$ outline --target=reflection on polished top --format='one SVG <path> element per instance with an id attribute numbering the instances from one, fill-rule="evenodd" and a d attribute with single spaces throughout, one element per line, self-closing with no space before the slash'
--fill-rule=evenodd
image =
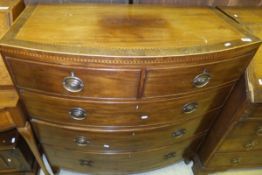
<path id="1" fill-rule="evenodd" d="M 165 56 L 180 55 L 197 54 L 220 51 L 237 46 L 244 45 L 257 40 L 255 37 L 241 31 L 230 23 L 227 19 L 215 9 L 205 8 L 182 8 L 151 6 L 108 5 L 102 5 L 65 4 L 61 5 L 47 5 L 29 6 L 25 12 L 12 29 L 4 38 L 1 43 L 2 45 L 16 47 L 52 52 L 59 52 L 67 54 L 110 56 Z"/>
<path id="2" fill-rule="evenodd" d="M 227 9 L 223 9 L 223 10 L 236 20 L 236 21 L 242 25 L 256 36 L 262 39 L 262 9 L 260 8 L 225 8 Z M 251 99 L 254 102 L 262 102 L 262 47 L 260 47 L 251 63 L 248 68 L 247 75 L 249 91 Z"/>

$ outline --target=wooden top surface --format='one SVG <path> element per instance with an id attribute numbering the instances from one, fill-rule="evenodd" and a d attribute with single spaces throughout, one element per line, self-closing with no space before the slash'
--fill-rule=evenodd
<path id="1" fill-rule="evenodd" d="M 223 10 L 235 20 L 239 23 L 245 28 L 261 39 L 262 39 L 262 8 L 220 8 Z M 247 75 L 248 84 L 250 96 L 253 102 L 257 102 L 262 103 L 262 47 L 260 47 L 256 55 L 251 63 L 248 68 Z"/>
<path id="2" fill-rule="evenodd" d="M 234 26 L 215 9 L 203 8 L 181 8 L 137 5 L 99 5 L 67 4 L 46 5 L 29 6 L 20 18 L 4 38 L 2 39 L 1 44 L 7 46 L 67 54 L 106 56 L 165 56 L 197 54 L 220 51 L 230 48 L 224 46 L 225 43 L 231 42 L 233 47 L 253 43 L 251 42 L 243 42 L 240 38 L 252 38 L 253 41 L 258 41 L 247 33 L 244 33 Z"/>

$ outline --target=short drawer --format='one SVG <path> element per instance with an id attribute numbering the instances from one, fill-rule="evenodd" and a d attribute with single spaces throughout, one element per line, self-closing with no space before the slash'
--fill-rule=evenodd
<path id="1" fill-rule="evenodd" d="M 61 167 L 77 171 L 80 171 L 84 173 L 101 174 L 105 175 L 108 174 L 120 175 L 138 172 L 153 169 L 167 165 L 172 164 L 183 159 L 183 154 L 185 150 L 180 148 L 180 145 L 183 145 L 183 147 L 188 146 L 191 142 L 183 142 L 178 144 L 152 150 L 148 150 L 141 152 L 132 152 L 112 154 L 108 153 L 90 152 L 87 149 L 85 152 L 81 152 L 74 150 L 68 150 L 63 148 L 50 146 L 51 145 L 43 145 L 46 154 L 52 166 L 57 167 Z"/>
<path id="2" fill-rule="evenodd" d="M 228 152 L 247 151 L 262 150 L 262 137 L 255 137 L 257 136 L 251 137 L 240 136 L 238 137 L 228 138 L 224 140 L 221 146 L 219 147 L 218 152 Z"/>
<path id="3" fill-rule="evenodd" d="M 231 89 L 232 85 L 221 88 L 213 89 L 204 93 L 198 93 L 180 98 L 166 99 L 163 100 L 138 102 L 137 101 L 123 102 L 118 102 L 114 101 L 108 102 L 90 101 L 86 100 L 72 99 L 44 95 L 22 90 L 20 92 L 22 98 L 31 117 L 38 119 L 65 124 L 81 126 L 88 126 L 92 125 L 101 126 L 117 126 L 121 127 L 132 126 L 141 126 L 185 121 L 205 114 L 210 111 L 218 108 L 222 106 L 227 96 Z"/>
<path id="4" fill-rule="evenodd" d="M 257 151 L 255 152 L 248 152 L 230 153 L 216 153 L 212 159 L 210 160 L 208 165 L 206 165 L 210 168 L 223 167 L 252 167 L 252 166 L 256 167 L 256 166 L 260 167 L 262 163 L 262 151 Z"/>
<path id="5" fill-rule="evenodd" d="M 22 61 L 15 59 L 7 58 L 8 65 L 10 67 L 15 80 L 15 84 L 20 87 L 39 90 L 58 94 L 76 96 L 82 97 L 99 98 L 136 98 L 138 89 L 138 85 L 140 78 L 140 70 L 136 69 L 107 69 L 79 67 L 63 66 L 58 65 L 41 63 Z"/>
<path id="6" fill-rule="evenodd" d="M 147 97 L 163 96 L 167 95 L 183 93 L 190 91 L 194 91 L 201 90 L 212 87 L 217 86 L 230 81 L 237 80 L 244 71 L 250 60 L 251 55 L 246 55 L 229 61 L 219 62 L 212 64 L 206 64 L 180 68 L 176 67 L 172 68 L 154 69 L 149 69 L 147 72 L 147 77 L 145 85 L 144 96 Z"/>
<path id="7" fill-rule="evenodd" d="M 63 125 L 63 126 L 33 119 L 32 122 L 36 134 L 38 138 L 41 143 L 46 144 L 54 145 L 72 149 L 98 151 L 112 152 L 116 152 L 137 151 L 151 149 L 160 147 L 180 142 L 201 134 L 204 134 L 211 122 L 214 117 L 214 113 L 210 113 L 209 115 L 204 118 L 199 118 L 188 121 L 179 125 L 164 126 L 155 128 L 155 127 L 147 128 L 118 130 L 113 130 L 113 127 L 109 127 L 108 130 L 100 130 L 93 128 L 91 131 L 91 128 L 79 128 L 67 126 Z"/>
<path id="8" fill-rule="evenodd" d="M 248 136 L 252 138 L 252 137 L 256 137 L 258 136 L 262 137 L 262 120 L 249 120 L 245 121 L 242 121 L 237 124 L 236 125 L 233 130 L 232 130 L 228 136 L 229 137 L 235 137 Z"/>

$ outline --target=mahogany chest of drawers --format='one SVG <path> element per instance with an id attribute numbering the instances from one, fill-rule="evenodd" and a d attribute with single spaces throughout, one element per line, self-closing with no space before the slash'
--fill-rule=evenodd
<path id="1" fill-rule="evenodd" d="M 177 161 L 191 158 L 219 113 L 236 82 L 244 72 L 260 44 L 260 40 L 248 33 L 242 31 L 240 27 L 220 13 L 217 9 L 205 8 L 193 8 L 189 9 L 168 7 L 148 6 L 108 5 L 88 5 L 67 4 L 63 5 L 45 5 L 29 6 L 16 23 L 1 41 L 1 51 L 26 110 L 30 117 L 35 133 L 41 144 L 53 169 L 65 168 L 77 171 L 99 174 L 126 174 L 154 169 L 169 165 Z"/>
<path id="2" fill-rule="evenodd" d="M 196 162 L 195 170 L 196 174 L 207 174 L 211 172 L 220 171 L 237 168 L 245 168 L 262 167 L 262 92 L 262 49 L 261 47 L 247 69 L 245 78 L 243 77 L 234 90 L 233 94 L 229 99 L 216 123 L 210 132 L 199 153 L 199 160 L 194 161 Z M 262 36 L 262 10 L 258 8 L 221 8 L 220 10 L 231 18 L 236 22 L 241 24 L 244 29 L 251 32 L 255 35 L 261 38 Z"/>

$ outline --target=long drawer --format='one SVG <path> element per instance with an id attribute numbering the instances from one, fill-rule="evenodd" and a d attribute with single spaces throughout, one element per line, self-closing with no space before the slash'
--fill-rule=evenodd
<path id="1" fill-rule="evenodd" d="M 229 137 L 235 137 L 248 136 L 253 137 L 260 136 L 261 138 L 262 134 L 262 120 L 248 120 L 246 121 L 242 121 L 238 123 L 230 133 L 228 136 Z"/>
<path id="2" fill-rule="evenodd" d="M 219 148 L 217 152 L 232 152 L 243 151 L 247 151 L 262 150 L 262 139 L 261 135 L 260 137 L 253 136 L 253 137 L 246 136 L 248 137 L 243 136 L 239 136 L 239 137 L 228 138 L 224 140 L 222 144 Z"/>
<path id="3" fill-rule="evenodd" d="M 251 166 L 258 167 L 256 166 L 260 167 L 262 163 L 262 151 L 255 151 L 253 152 L 246 152 L 228 153 L 216 153 L 212 159 L 212 161 L 209 161 L 208 167 L 210 168 L 225 167 L 253 167 Z"/>
<path id="4" fill-rule="evenodd" d="M 262 150 L 262 120 L 260 119 L 249 119 L 247 120 L 241 121 L 237 123 L 233 129 L 228 135 L 227 137 L 220 146 L 218 152 L 242 151 L 244 151 Z"/>
<path id="5" fill-rule="evenodd" d="M 171 164 L 175 162 L 183 159 L 183 154 L 187 152 L 194 152 L 198 144 L 197 139 L 194 144 L 188 145 L 192 142 L 191 140 L 187 142 L 182 142 L 178 144 L 152 150 L 148 150 L 139 152 L 135 152 L 119 153 L 115 154 L 110 153 L 88 152 L 90 151 L 82 152 L 74 150 L 68 150 L 64 148 L 47 145 L 43 145 L 46 154 L 49 160 L 53 167 L 62 167 L 68 169 L 79 171 L 86 173 L 93 173 L 97 175 L 123 175 L 136 172 L 140 172 L 146 170 L 155 169 L 167 165 Z"/>
<path id="6" fill-rule="evenodd" d="M 64 124 L 82 126 L 122 126 L 139 126 L 170 123 L 173 122 L 179 122 L 194 118 L 205 114 L 210 111 L 218 108 L 222 106 L 227 96 L 231 89 L 232 85 L 215 89 L 213 89 L 204 93 L 198 93 L 184 97 L 165 100 L 139 102 L 135 101 L 127 102 L 114 102 L 116 101 L 106 102 L 92 101 L 75 99 L 61 98 L 62 97 L 49 96 L 22 90 L 20 92 L 22 98 L 31 117 L 42 120 Z"/>
<path id="7" fill-rule="evenodd" d="M 71 66 L 66 66 L 21 60 L 8 57 L 6 59 L 14 78 L 17 87 L 39 90 L 51 93 L 81 97 L 98 98 L 135 98 L 139 96 L 150 97 L 162 96 L 187 93 L 188 92 L 202 90 L 236 80 L 237 80 L 244 71 L 250 60 L 250 58 L 254 53 L 252 52 L 246 55 L 226 61 L 204 64 L 194 64 L 183 67 L 146 68 L 144 73 L 142 73 L 142 69 L 127 68 L 123 69 L 113 68 L 94 68 Z"/>
<path id="8" fill-rule="evenodd" d="M 65 126 L 58 125 L 51 123 L 46 122 L 33 119 L 32 122 L 36 134 L 41 143 L 59 146 L 67 148 L 82 150 L 104 151 L 109 152 L 118 152 L 135 151 L 151 149 L 161 147 L 175 143 L 179 143 L 183 140 L 191 138 L 200 134 L 204 134 L 211 122 L 215 115 L 218 111 L 210 113 L 203 118 L 199 118 L 193 119 L 178 125 L 164 126 L 166 127 L 148 128 L 133 129 L 123 130 L 109 130 L 114 128 L 109 127 L 108 130 L 102 130 L 86 128 L 80 128 Z"/>

